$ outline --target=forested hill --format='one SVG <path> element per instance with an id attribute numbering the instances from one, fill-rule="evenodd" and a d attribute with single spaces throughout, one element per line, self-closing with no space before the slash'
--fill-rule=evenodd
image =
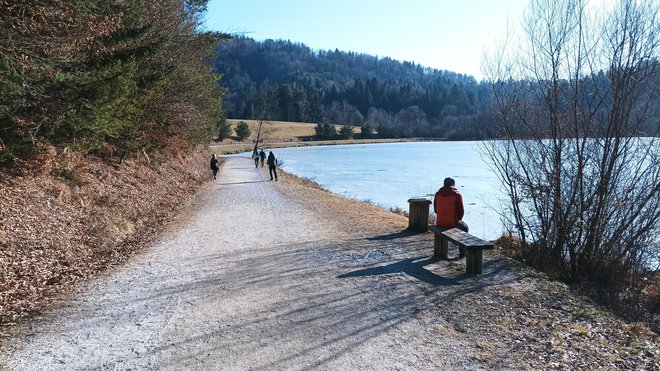
<path id="1" fill-rule="evenodd" d="M 302 44 L 285 41 L 268 40 L 260 42 L 244 37 L 238 37 L 219 45 L 216 70 L 223 75 L 222 83 L 227 89 L 224 108 L 228 118 L 261 118 L 266 115 L 270 119 L 288 121 L 323 122 L 358 125 L 372 129 L 385 136 L 427 136 L 465 138 L 476 138 L 489 130 L 485 118 L 485 102 L 489 101 L 490 85 L 478 83 L 473 77 L 451 72 L 427 68 L 414 63 L 343 51 L 315 51 Z"/>

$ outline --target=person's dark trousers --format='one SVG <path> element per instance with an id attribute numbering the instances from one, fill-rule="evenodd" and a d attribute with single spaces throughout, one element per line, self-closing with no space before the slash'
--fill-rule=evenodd
<path id="1" fill-rule="evenodd" d="M 269 164 L 269 168 L 270 180 L 273 180 L 273 175 L 274 173 L 274 178 L 276 182 L 277 180 L 277 176 L 276 167 L 274 166 L 270 166 Z"/>
<path id="2" fill-rule="evenodd" d="M 215 180 L 216 178 L 216 176 L 218 172 L 218 169 L 216 168 L 214 169 L 213 170 L 213 176 Z"/>
<path id="3" fill-rule="evenodd" d="M 455 227 L 467 233 L 468 231 L 469 233 L 469 228 L 467 224 L 463 221 L 459 221 L 459 224 Z"/>
<path id="4" fill-rule="evenodd" d="M 467 233 L 469 231 L 469 227 L 468 226 L 465 222 L 461 221 L 459 221 L 459 224 L 455 227 Z M 465 251 L 463 247 L 459 247 L 459 257 L 462 258 L 465 256 Z"/>
<path id="5" fill-rule="evenodd" d="M 257 158 L 255 158 L 255 168 L 258 167 L 259 161 L 259 159 Z"/>

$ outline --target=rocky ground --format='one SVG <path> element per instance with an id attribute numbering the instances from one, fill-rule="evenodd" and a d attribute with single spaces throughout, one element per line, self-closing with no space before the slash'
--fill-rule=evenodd
<path id="1" fill-rule="evenodd" d="M 62 297 L 39 318 L 6 330 L 16 336 L 5 344 L 0 352 L 0 363 L 9 369 L 115 368 L 160 369 L 222 368 L 329 369 L 660 369 L 660 339 L 641 324 L 627 324 L 570 292 L 568 288 L 495 253 L 486 253 L 483 276 L 465 275 L 464 259 L 432 260 L 432 234 L 406 234 L 407 219 L 365 203 L 339 198 L 304 181 L 286 175 L 271 183 L 262 169 L 255 170 L 248 159 L 232 159 L 224 164 L 218 181 L 209 183 L 165 235 L 126 263 L 83 285 L 67 299 Z"/>

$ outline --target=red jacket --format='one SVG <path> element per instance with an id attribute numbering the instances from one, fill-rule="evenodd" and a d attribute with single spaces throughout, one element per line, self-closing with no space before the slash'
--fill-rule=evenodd
<path id="1" fill-rule="evenodd" d="M 434 210 L 437 216 L 436 225 L 444 227 L 456 227 L 464 215 L 464 210 L 462 197 L 458 190 L 454 187 L 448 186 L 444 186 L 438 190 L 434 198 Z"/>

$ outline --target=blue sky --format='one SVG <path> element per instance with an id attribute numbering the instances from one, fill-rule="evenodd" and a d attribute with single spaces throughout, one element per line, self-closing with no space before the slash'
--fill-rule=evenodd
<path id="1" fill-rule="evenodd" d="M 232 33 L 240 33 L 257 40 L 280 39 L 303 43 L 316 50 L 338 49 L 415 62 L 422 65 L 471 75 L 481 80 L 480 66 L 484 51 L 492 47 L 505 36 L 508 24 L 518 24 L 529 0 L 334 0 L 330 1 L 294 0 L 210 0 L 205 25 L 207 29 Z"/>

